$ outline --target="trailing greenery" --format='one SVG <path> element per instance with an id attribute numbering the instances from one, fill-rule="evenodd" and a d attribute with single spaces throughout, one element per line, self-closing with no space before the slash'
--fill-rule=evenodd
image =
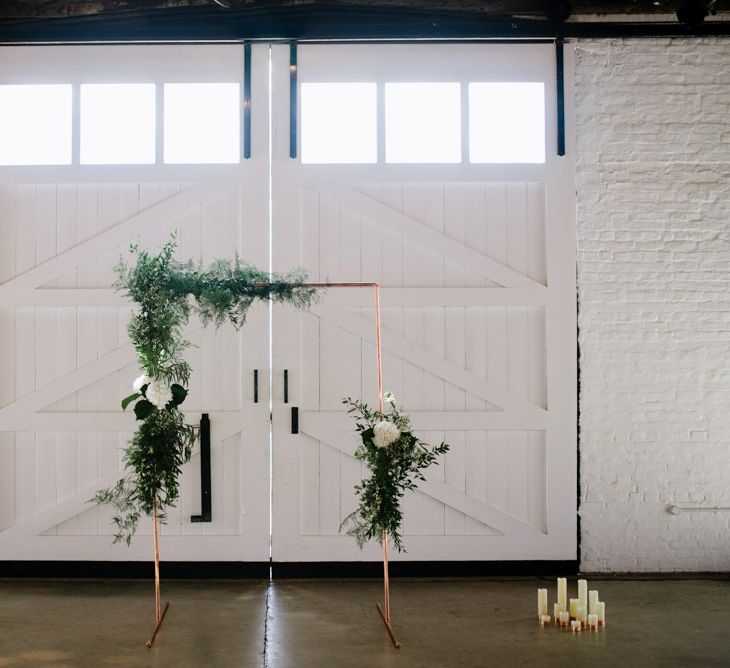
<path id="1" fill-rule="evenodd" d="M 137 259 L 131 267 L 122 259 L 116 268 L 118 279 L 114 286 L 139 306 L 127 329 L 143 374 L 134 383 L 135 392 L 122 401 L 123 410 L 134 402 L 135 417 L 142 422 L 125 451 L 125 475 L 115 486 L 97 493 L 93 501 L 112 505 L 116 512 L 114 519 L 117 529 L 114 542 L 123 541 L 129 544 L 142 515 L 151 515 L 156 498 L 159 516 L 164 520 L 166 508 L 175 504 L 179 496 L 179 478 L 183 464 L 189 460 L 196 437 L 196 428 L 186 424 L 180 406 L 186 398 L 191 369 L 183 354 L 191 344 L 184 336 L 184 329 L 192 313 L 198 314 L 204 325 L 230 322 L 238 330 L 245 322 L 248 310 L 256 300 L 286 303 L 302 308 L 310 306 L 317 290 L 302 285 L 306 277 L 301 269 L 284 275 L 271 275 L 246 263 L 237 256 L 233 261 L 216 260 L 206 269 L 191 262 L 181 263 L 174 260 L 175 236 L 156 255 L 133 245 L 130 249 Z"/>
<path id="2" fill-rule="evenodd" d="M 340 530 L 355 538 L 361 550 L 367 541 L 375 539 L 382 544 L 383 531 L 387 532 L 397 550 L 404 551 L 401 534 L 402 514 L 401 503 L 404 492 L 416 489 L 419 481 L 425 481 L 423 471 L 449 450 L 448 444 L 442 442 L 439 446 L 431 446 L 421 440 L 413 433 L 408 416 L 396 407 L 391 394 L 386 392 L 385 397 L 391 408 L 389 413 L 371 410 L 366 403 L 346 397 L 343 402 L 348 408 L 348 413 L 355 416 L 356 426 L 361 442 L 355 453 L 355 457 L 366 464 L 372 474 L 354 488 L 359 501 L 358 508 L 343 521 Z"/>

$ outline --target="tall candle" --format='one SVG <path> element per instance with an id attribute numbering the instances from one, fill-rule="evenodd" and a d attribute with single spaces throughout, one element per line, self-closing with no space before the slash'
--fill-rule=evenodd
<path id="1" fill-rule="evenodd" d="M 567 609 L 567 578 L 557 578 L 557 600 L 563 611 Z"/>
<path id="2" fill-rule="evenodd" d="M 581 578 L 578 582 L 578 593 L 579 605 L 583 607 L 588 607 L 588 593 L 587 580 Z"/>
<path id="3" fill-rule="evenodd" d="M 548 604 L 547 589 L 538 589 L 538 617 L 547 614 L 548 610 Z"/>
<path id="4" fill-rule="evenodd" d="M 597 604 L 599 599 L 598 596 L 598 590 L 589 590 L 589 614 L 596 614 L 595 608 L 596 602 Z"/>
<path id="5" fill-rule="evenodd" d="M 596 613 L 598 620 L 599 625 L 605 625 L 605 602 L 596 602 Z"/>
<path id="6" fill-rule="evenodd" d="M 571 619 L 575 619 L 577 616 L 577 611 L 579 600 L 571 598 L 569 602 L 569 614 Z"/>

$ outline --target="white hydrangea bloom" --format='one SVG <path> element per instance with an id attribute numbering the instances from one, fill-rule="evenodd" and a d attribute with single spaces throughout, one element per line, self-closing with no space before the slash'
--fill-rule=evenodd
<path id="1" fill-rule="evenodd" d="M 133 383 L 133 388 L 135 392 L 140 392 L 143 386 L 150 383 L 150 378 L 145 374 L 138 376 Z"/>
<path id="2" fill-rule="evenodd" d="M 398 440 L 401 434 L 400 429 L 392 422 L 384 420 L 377 423 L 374 427 L 374 432 L 373 441 L 377 448 L 382 448 L 387 447 Z"/>
<path id="3" fill-rule="evenodd" d="M 161 410 L 172 400 L 172 392 L 170 386 L 159 380 L 154 380 L 150 382 L 146 391 L 146 398 L 156 407 Z"/>

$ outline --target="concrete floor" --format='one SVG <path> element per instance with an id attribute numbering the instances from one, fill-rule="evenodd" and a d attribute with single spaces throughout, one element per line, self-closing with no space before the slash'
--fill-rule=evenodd
<path id="1" fill-rule="evenodd" d="M 172 603 L 156 645 L 150 651 L 143 646 L 151 627 L 153 592 L 150 583 L 137 581 L 72 582 L 0 581 L 0 667 L 99 668 L 107 666 L 184 667 L 366 668 L 435 667 L 588 666 L 653 667 L 672 668 L 730 666 L 730 580 L 593 580 L 607 606 L 607 627 L 600 632 L 575 635 L 552 628 L 543 631 L 535 623 L 536 587 L 549 586 L 552 609 L 553 582 L 534 579 L 503 581 L 397 581 L 392 583 L 392 609 L 395 629 L 404 647 L 397 651 L 391 646 L 374 605 L 381 593 L 380 583 L 368 581 L 284 581 L 269 585 L 265 582 L 163 582 L 163 597 Z"/>

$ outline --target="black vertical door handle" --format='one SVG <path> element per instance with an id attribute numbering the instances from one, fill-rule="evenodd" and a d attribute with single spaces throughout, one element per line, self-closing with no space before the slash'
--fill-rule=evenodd
<path id="1" fill-rule="evenodd" d="M 258 394 L 258 376 L 259 374 L 258 369 L 254 369 L 253 382 L 254 382 L 253 393 L 253 399 L 254 403 L 258 403 L 259 399 Z"/>
<path id="2" fill-rule="evenodd" d="M 284 403 L 288 403 L 289 401 L 288 380 L 288 370 L 284 370 Z"/>

